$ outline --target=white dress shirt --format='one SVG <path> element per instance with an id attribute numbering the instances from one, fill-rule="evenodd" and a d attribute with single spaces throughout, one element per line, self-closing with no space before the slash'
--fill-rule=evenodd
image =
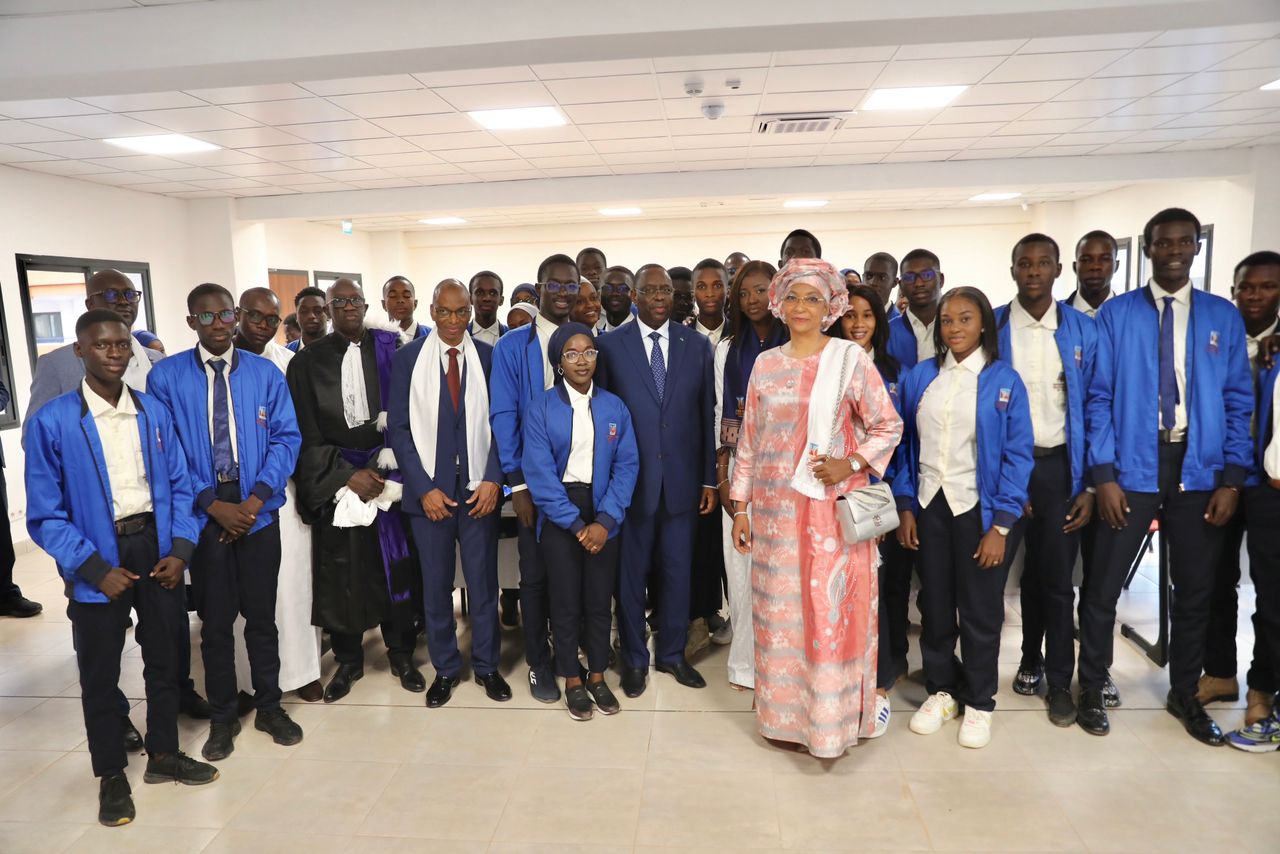
<path id="1" fill-rule="evenodd" d="M 370 416 L 360 343 L 348 341 L 341 368 L 341 387 L 344 419 L 348 428 L 353 428 L 369 421 Z"/>
<path id="2" fill-rule="evenodd" d="M 211 447 L 214 440 L 214 384 L 218 376 L 208 361 L 214 359 L 225 361 L 226 365 L 222 373 L 222 381 L 226 384 L 229 419 L 229 433 L 233 464 L 238 464 L 238 454 L 237 435 L 234 404 L 229 380 L 234 351 L 234 345 L 229 346 L 226 352 L 221 356 L 215 356 L 199 344 L 197 350 L 206 374 L 208 391 L 207 399 L 208 424 Z"/>
<path id="3" fill-rule="evenodd" d="M 936 348 L 934 338 L 934 332 L 937 319 L 936 313 L 933 322 L 925 325 L 908 310 L 901 315 L 915 336 L 917 345 L 917 358 L 919 363 L 936 357 Z"/>
<path id="4" fill-rule="evenodd" d="M 478 321 L 473 321 L 470 333 L 473 339 L 489 344 L 491 346 L 496 346 L 501 334 L 501 329 L 499 321 L 495 318 L 493 324 L 489 327 L 482 327 Z"/>
<path id="5" fill-rule="evenodd" d="M 566 483 L 578 483 L 590 485 L 593 481 L 594 443 L 594 426 L 591 414 L 590 405 L 594 390 L 593 384 L 584 395 L 579 393 L 566 382 L 564 387 L 568 395 L 572 410 L 571 445 L 565 472 L 562 481 Z"/>
<path id="6" fill-rule="evenodd" d="M 559 327 L 540 313 L 535 318 L 534 323 L 544 369 L 544 390 L 548 390 L 554 385 L 555 373 L 553 367 L 549 363 L 547 354 L 550 337 L 556 332 Z"/>
<path id="7" fill-rule="evenodd" d="M 650 336 L 656 331 L 660 337 L 657 343 L 661 348 L 663 363 L 669 370 L 670 362 L 669 355 L 670 321 L 665 322 L 661 327 L 656 329 L 648 326 L 637 318 L 636 322 L 640 331 L 645 351 L 646 361 L 652 365 L 652 348 L 655 343 Z"/>
<path id="8" fill-rule="evenodd" d="M 119 400 L 114 406 L 91 389 L 86 379 L 81 381 L 81 390 L 97 430 L 107 471 L 108 487 L 111 494 L 113 519 L 117 520 L 152 511 L 152 503 L 137 421 L 138 412 L 127 387 L 122 389 Z"/>
<path id="9" fill-rule="evenodd" d="M 1064 368 L 1054 335 L 1058 327 L 1057 306 L 1052 304 L 1039 321 L 1033 318 L 1016 298 L 1010 308 L 1011 343 L 1013 366 L 1021 377 L 1028 392 L 1035 447 L 1054 448 L 1066 443 L 1067 400 Z"/>
<path id="10" fill-rule="evenodd" d="M 615 326 L 610 324 L 606 314 L 602 311 L 602 318 L 601 323 L 598 329 L 598 334 L 601 334 L 612 331 L 634 321 L 637 317 L 629 311 L 622 322 Z"/>
<path id="11" fill-rule="evenodd" d="M 1082 292 L 1078 288 L 1066 301 L 1069 306 L 1085 314 L 1091 318 L 1095 318 L 1098 311 L 1101 307 L 1095 308 L 1088 302 Z M 1104 304 L 1115 297 L 1114 291 L 1109 290 L 1102 303 Z"/>
<path id="12" fill-rule="evenodd" d="M 1167 292 L 1152 280 L 1149 285 L 1160 319 L 1163 320 L 1164 306 L 1163 297 L 1170 296 L 1174 298 L 1173 308 L 1174 312 L 1174 362 L 1176 386 L 1178 391 L 1178 402 L 1175 408 L 1175 430 L 1186 432 L 1188 422 L 1186 404 L 1186 379 L 1185 374 L 1189 318 L 1193 285 L 1189 282 L 1176 293 Z M 1160 354 L 1157 348 L 1156 358 Z"/>
<path id="13" fill-rule="evenodd" d="M 695 319 L 693 326 L 695 330 L 708 340 L 713 352 L 719 343 L 725 333 L 727 325 L 727 321 L 722 321 L 720 325 L 715 329 L 711 329 L 703 325 L 700 320 Z"/>
<path id="14" fill-rule="evenodd" d="M 1260 347 L 1262 341 L 1280 331 L 1280 319 L 1274 322 L 1258 336 L 1249 335 L 1246 330 L 1246 343 L 1247 355 L 1254 378 L 1257 378 L 1258 368 L 1256 360 Z"/>
<path id="15" fill-rule="evenodd" d="M 949 351 L 939 375 L 927 388 L 917 410 L 917 428 L 921 438 L 919 501 L 922 508 L 927 507 L 941 489 L 953 515 L 958 516 L 973 508 L 979 501 L 977 478 L 976 421 L 978 378 L 986 363 L 986 355 L 980 347 L 959 363 Z"/>

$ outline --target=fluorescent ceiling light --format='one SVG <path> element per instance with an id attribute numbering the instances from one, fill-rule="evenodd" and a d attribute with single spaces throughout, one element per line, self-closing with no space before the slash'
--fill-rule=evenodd
<path id="1" fill-rule="evenodd" d="M 1280 79 L 1277 79 L 1261 86 L 1260 89 L 1264 91 L 1275 91 L 1280 90 Z"/>
<path id="2" fill-rule="evenodd" d="M 421 224 L 436 226 L 458 225 L 467 223 L 466 219 L 455 216 L 443 216 L 441 217 L 428 218 L 419 220 Z"/>
<path id="3" fill-rule="evenodd" d="M 638 216 L 642 214 L 642 209 L 638 207 L 618 207 L 616 208 L 602 208 L 597 210 L 600 215 L 611 217 Z"/>
<path id="4" fill-rule="evenodd" d="M 976 202 L 1001 201 L 1011 200 L 1022 196 L 1022 192 L 989 192 L 987 193 L 980 193 L 970 197 L 967 201 Z"/>
<path id="5" fill-rule="evenodd" d="M 162 134 L 104 139 L 105 143 L 139 153 L 157 155 L 179 154 L 211 151 L 221 149 L 219 146 L 180 134 Z"/>
<path id="6" fill-rule="evenodd" d="M 969 87 L 963 85 L 954 86 L 934 86 L 875 89 L 862 107 L 863 110 L 922 110 L 943 108 Z"/>
<path id="7" fill-rule="evenodd" d="M 468 115 L 484 128 L 491 130 L 523 129 L 557 127 L 567 124 L 567 120 L 557 108 L 549 106 L 506 109 L 469 111 Z"/>
<path id="8" fill-rule="evenodd" d="M 828 200 L 793 199 L 784 202 L 783 207 L 793 209 L 820 208 L 825 206 L 829 203 Z"/>

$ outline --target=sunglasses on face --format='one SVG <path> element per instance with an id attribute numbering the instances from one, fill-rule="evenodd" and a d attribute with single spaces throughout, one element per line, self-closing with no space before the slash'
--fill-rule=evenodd
<path id="1" fill-rule="evenodd" d="M 277 328 L 281 322 L 279 314 L 267 315 L 255 310 L 248 310 L 244 315 L 248 322 L 255 324 L 265 323 L 268 326 L 273 329 Z"/>
<path id="2" fill-rule="evenodd" d="M 334 298 L 329 300 L 325 305 L 340 309 L 350 306 L 357 308 L 365 306 L 366 302 L 365 298 L 357 296 L 349 298 Z"/>
<path id="3" fill-rule="evenodd" d="M 113 305 L 121 301 L 132 304 L 137 303 L 141 297 L 141 292 L 134 289 L 123 289 L 109 288 L 94 295 L 100 297 L 106 304 Z"/>
<path id="4" fill-rule="evenodd" d="M 580 282 L 559 282 L 552 280 L 540 284 L 545 293 L 556 294 L 563 293 L 571 295 L 575 295 L 579 292 L 580 286 Z"/>
<path id="5" fill-rule="evenodd" d="M 229 325 L 235 322 L 237 314 L 235 309 L 225 309 L 215 312 L 210 311 L 200 312 L 189 316 L 196 320 L 200 326 L 206 327 L 210 326 L 214 322 L 215 318 L 225 324 Z"/>
<path id="6" fill-rule="evenodd" d="M 932 269 L 927 269 L 917 273 L 903 273 L 900 278 L 901 285 L 913 285 L 917 280 L 927 283 L 931 283 L 937 279 L 938 273 Z"/>
<path id="7" fill-rule="evenodd" d="M 598 351 L 594 349 L 590 349 L 583 351 L 566 350 L 562 354 L 562 359 L 571 364 L 575 364 L 582 360 L 589 362 L 594 362 L 598 356 Z"/>

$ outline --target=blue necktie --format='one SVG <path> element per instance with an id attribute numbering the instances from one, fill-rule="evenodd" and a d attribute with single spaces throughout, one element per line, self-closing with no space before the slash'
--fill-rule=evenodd
<path id="1" fill-rule="evenodd" d="M 1176 407 L 1179 401 L 1175 369 L 1174 326 L 1173 307 L 1174 297 L 1162 297 L 1164 307 L 1160 324 L 1159 367 L 1159 387 L 1161 428 L 1171 430 L 1175 427 Z"/>
<path id="2" fill-rule="evenodd" d="M 213 388 L 213 410 L 212 414 L 213 430 L 213 461 L 216 474 L 233 475 L 235 467 L 231 446 L 227 384 L 223 374 L 227 362 L 221 359 L 211 359 L 207 361 L 215 373 Z"/>
<path id="3" fill-rule="evenodd" d="M 660 333 L 655 331 L 648 335 L 653 342 L 651 354 L 651 369 L 657 392 L 659 402 L 663 401 L 665 386 L 666 368 L 660 344 L 661 338 Z"/>

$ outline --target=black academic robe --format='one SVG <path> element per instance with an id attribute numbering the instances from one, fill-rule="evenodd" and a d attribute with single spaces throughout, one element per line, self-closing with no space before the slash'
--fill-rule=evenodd
<path id="1" fill-rule="evenodd" d="M 366 331 L 360 348 L 371 420 L 355 427 L 347 428 L 341 398 L 341 368 L 349 341 L 335 332 L 301 350 L 288 364 L 287 379 L 297 413 L 302 441 L 295 477 L 298 499 L 298 513 L 312 528 L 313 603 L 312 624 L 334 631 L 356 635 L 383 622 L 401 623 L 413 616 L 393 613 L 390 590 L 413 565 L 385 568 L 376 527 L 334 528 L 334 497 L 357 469 L 341 455 L 340 449 L 370 450 L 382 447 L 384 439 L 377 427 L 377 417 L 383 406 L 372 335 Z M 399 520 L 398 504 L 391 509 Z"/>

